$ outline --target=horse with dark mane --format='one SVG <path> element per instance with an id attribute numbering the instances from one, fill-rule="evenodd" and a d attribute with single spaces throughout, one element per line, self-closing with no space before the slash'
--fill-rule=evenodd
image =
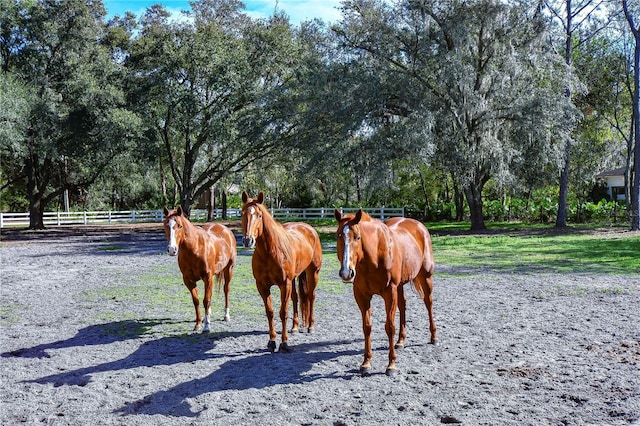
<path id="1" fill-rule="evenodd" d="M 315 322 L 314 311 L 315 291 L 322 262 L 322 249 L 319 237 L 315 229 L 306 223 L 294 222 L 281 224 L 273 218 L 264 203 L 264 194 L 261 190 L 255 199 L 249 197 L 246 191 L 242 195 L 242 221 L 243 243 L 245 247 L 255 249 L 252 258 L 252 268 L 257 288 L 263 300 L 269 327 L 269 341 L 267 347 L 271 352 L 275 351 L 277 334 L 274 323 L 274 313 L 270 288 L 276 284 L 280 291 L 280 318 L 282 322 L 281 343 L 278 350 L 282 352 L 289 352 L 287 328 L 287 320 L 289 299 L 293 297 L 293 307 L 294 311 L 292 331 L 298 331 L 299 324 L 297 302 L 299 295 L 302 327 L 307 327 L 309 332 L 313 331 Z M 298 288 L 295 287 L 295 278 L 298 278 Z"/>
<path id="2" fill-rule="evenodd" d="M 214 280 L 218 287 L 224 281 L 225 316 L 224 320 L 229 322 L 229 296 L 230 284 L 237 255 L 236 248 L 236 239 L 232 231 L 223 225 L 215 223 L 208 223 L 201 227 L 193 225 L 186 216 L 181 207 L 170 211 L 164 206 L 164 225 L 165 233 L 168 244 L 167 250 L 169 255 L 178 257 L 178 264 L 183 276 L 183 282 L 190 292 L 196 313 L 196 320 L 194 331 L 210 332 L 210 305 Z M 199 306 L 199 300 L 197 283 L 201 279 L 204 284 L 204 328 Z"/>
<path id="3" fill-rule="evenodd" d="M 344 215 L 336 208 L 334 215 L 338 222 L 337 237 L 337 254 L 341 264 L 339 274 L 344 283 L 353 283 L 354 297 L 361 312 L 365 342 L 364 357 L 360 370 L 363 375 L 369 374 L 373 354 L 371 344 L 371 302 L 373 295 L 380 295 L 384 299 L 386 314 L 385 330 L 389 340 L 389 361 L 386 371 L 387 375 L 394 375 L 397 371 L 395 349 L 404 347 L 406 336 L 406 300 L 403 285 L 408 282 L 413 282 L 428 311 L 431 344 L 437 341 L 435 324 L 432 311 L 432 300 L 434 260 L 430 234 L 424 225 L 416 220 L 405 218 L 393 218 L 385 222 L 374 219 L 360 209 L 357 213 Z M 398 340 L 394 347 L 393 341 L 395 334 L 395 317 L 397 308 L 400 313 L 400 327 Z"/>

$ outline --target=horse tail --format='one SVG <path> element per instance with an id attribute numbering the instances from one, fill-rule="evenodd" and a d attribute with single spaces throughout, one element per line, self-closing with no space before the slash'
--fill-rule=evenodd
<path id="1" fill-rule="evenodd" d="M 307 294 L 309 290 L 308 287 L 308 282 L 307 275 L 306 271 L 304 271 L 299 275 L 298 280 L 299 292 L 302 293 Z"/>
<path id="2" fill-rule="evenodd" d="M 222 285 L 223 280 L 224 282 L 223 275 L 223 271 L 220 271 L 214 275 L 214 286 L 217 293 L 219 293 Z"/>

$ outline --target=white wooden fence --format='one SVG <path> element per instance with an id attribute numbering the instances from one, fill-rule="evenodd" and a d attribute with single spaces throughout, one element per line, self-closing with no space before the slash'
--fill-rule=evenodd
<path id="1" fill-rule="evenodd" d="M 163 210 L 132 210 L 128 211 L 100 211 L 78 212 L 45 212 L 43 218 L 45 226 L 81 225 L 89 225 L 135 223 L 162 222 L 163 218 Z M 270 211 L 277 220 L 315 219 L 324 219 L 333 218 L 334 208 L 278 208 Z M 0 228 L 15 226 L 29 226 L 30 213 L 6 213 L 0 212 Z M 373 217 L 384 219 L 397 216 L 405 216 L 405 208 L 386 208 L 364 208 L 363 210 Z M 207 221 L 207 210 L 193 209 L 191 213 L 191 221 Z M 227 209 L 227 215 L 229 219 L 239 218 L 241 214 L 240 209 Z M 352 213 L 358 210 L 357 208 L 340 208 L 341 213 Z M 222 209 L 217 209 L 215 213 L 216 218 L 222 218 Z"/>

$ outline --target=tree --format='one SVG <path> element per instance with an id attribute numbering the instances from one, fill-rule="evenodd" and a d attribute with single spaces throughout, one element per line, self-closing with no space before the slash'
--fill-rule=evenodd
<path id="1" fill-rule="evenodd" d="M 596 12 L 600 10 L 603 4 L 602 0 L 545 0 L 544 2 L 554 19 L 561 24 L 563 34 L 565 63 L 571 68 L 574 53 L 574 49 L 578 48 L 605 27 L 608 23 L 601 23 L 596 17 Z M 566 227 L 567 215 L 567 197 L 569 190 L 570 161 L 572 144 L 572 137 L 567 137 L 565 143 L 563 165 L 560 173 L 558 207 L 556 219 L 556 227 Z M 565 94 L 568 99 L 572 99 L 574 92 L 570 86 L 564 86 Z"/>
<path id="2" fill-rule="evenodd" d="M 432 132 L 435 145 L 435 154 L 462 189 L 470 210 L 472 230 L 485 229 L 482 208 L 482 192 L 485 185 L 492 178 L 506 185 L 514 181 L 514 173 L 539 173 L 549 162 L 554 163 L 561 155 L 555 140 L 570 132 L 575 112 L 569 102 L 553 91 L 557 82 L 570 82 L 570 77 L 560 58 L 548 48 L 544 24 L 538 10 L 525 5 L 486 0 L 468 1 L 427 1 L 397 2 L 393 8 L 380 1 L 353 1 L 345 2 L 343 23 L 336 29 L 349 49 L 365 52 L 384 66 L 389 79 L 400 80 L 405 84 L 390 97 L 395 105 L 403 105 L 412 126 L 416 135 L 425 134 L 425 117 L 433 116 Z"/>
<path id="3" fill-rule="evenodd" d="M 20 127 L 15 131 L 11 152 L 10 163 L 17 179 L 25 183 L 29 200 L 30 228 L 43 228 L 43 211 L 66 190 L 75 191 L 86 187 L 97 178 L 119 151 L 135 126 L 135 118 L 124 107 L 124 96 L 117 84 L 121 80 L 108 49 L 101 43 L 106 28 L 102 20 L 105 13 L 101 3 L 70 0 L 63 2 L 40 1 L 26 2 L 13 2 L 4 0 L 2 4 L 0 47 L 2 58 L 2 73 L 20 84 L 28 93 L 25 115 Z M 3 139 L 3 156 L 10 141 Z"/>
<path id="4" fill-rule="evenodd" d="M 133 82 L 140 112 L 153 131 L 151 142 L 160 146 L 177 187 L 182 208 L 188 214 L 198 198 L 224 177 L 240 172 L 255 161 L 286 145 L 290 139 L 294 125 L 288 108 L 289 86 L 297 55 L 296 44 L 288 20 L 282 15 L 274 15 L 270 19 L 253 21 L 241 12 L 241 2 L 229 0 L 203 0 L 192 3 L 193 12 L 187 22 L 169 22 L 167 12 L 160 6 L 150 8 L 142 19 L 140 36 L 134 41 L 127 65 L 137 77 Z"/>
<path id="5" fill-rule="evenodd" d="M 633 182 L 631 194 L 632 214 L 632 230 L 636 231 L 640 230 L 640 22 L 635 22 L 640 11 L 640 7 L 635 10 L 635 14 L 632 13 L 627 0 L 623 0 L 622 4 L 625 16 L 635 40 L 634 59 L 634 85 L 633 108 L 633 116 L 632 120 L 633 126 L 633 137 L 635 146 L 634 151 L 633 176 Z"/>

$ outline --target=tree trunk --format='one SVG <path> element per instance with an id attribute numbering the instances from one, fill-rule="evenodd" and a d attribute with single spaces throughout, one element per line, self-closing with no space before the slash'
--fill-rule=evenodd
<path id="1" fill-rule="evenodd" d="M 631 223 L 633 232 L 640 230 L 640 98 L 640 33 L 640 28 L 634 32 L 635 40 L 634 65 L 635 72 L 634 79 L 633 119 L 634 121 L 634 138 L 635 144 L 634 148 L 633 179 L 633 183 L 631 193 L 631 199 L 632 207 L 631 209 L 632 219 Z"/>
<path id="2" fill-rule="evenodd" d="M 569 178 L 570 156 L 571 142 L 567 139 L 565 147 L 565 151 L 564 162 L 560 177 L 559 188 L 558 208 L 555 227 L 559 228 L 566 227 L 567 211 L 567 201 Z"/>
<path id="3" fill-rule="evenodd" d="M 471 230 L 476 231 L 485 230 L 486 228 L 483 215 L 483 205 L 481 193 L 482 189 L 480 186 L 472 183 L 465 187 L 464 191 L 470 211 Z"/>
<path id="4" fill-rule="evenodd" d="M 570 154 L 571 146 L 571 140 L 567 139 L 565 143 L 565 151 L 563 167 L 561 172 L 559 186 L 559 192 L 558 207 L 555 226 L 559 228 L 566 227 L 567 211 L 567 199 L 569 180 Z M 566 25 L 565 54 L 566 65 L 571 66 L 572 60 L 572 34 L 573 30 L 572 25 L 572 13 L 571 0 L 567 0 L 566 5 L 567 18 Z M 567 87 L 565 91 L 565 96 L 570 99 L 571 97 L 571 90 Z"/>
<path id="5" fill-rule="evenodd" d="M 221 205 L 222 211 L 222 218 L 223 220 L 227 220 L 228 216 L 227 215 L 227 195 L 225 190 L 222 190 L 221 193 L 221 201 L 222 207 Z"/>
<path id="6" fill-rule="evenodd" d="M 463 192 L 459 189 L 458 185 L 454 184 L 454 194 L 455 216 L 455 221 L 459 222 L 464 219 L 464 196 Z"/>
<path id="7" fill-rule="evenodd" d="M 632 174 L 631 201 L 631 225 L 633 231 L 640 231 L 640 98 L 640 23 L 635 22 L 628 8 L 628 4 L 627 0 L 623 0 L 622 3 L 624 13 L 627 20 L 635 41 L 634 58 L 634 81 L 633 112 L 632 117 L 633 129 L 634 157 Z"/>
<path id="8" fill-rule="evenodd" d="M 209 197 L 207 205 L 207 221 L 210 222 L 214 220 L 215 220 L 215 211 L 216 207 L 215 202 L 215 186 L 211 186 L 209 190 Z"/>
<path id="9" fill-rule="evenodd" d="M 45 229 L 43 218 L 44 212 L 44 207 L 42 203 L 42 193 L 39 186 L 37 169 L 38 159 L 32 155 L 26 162 L 27 180 L 27 189 L 29 200 L 29 206 L 30 220 L 29 229 L 35 230 L 36 229 Z"/>

